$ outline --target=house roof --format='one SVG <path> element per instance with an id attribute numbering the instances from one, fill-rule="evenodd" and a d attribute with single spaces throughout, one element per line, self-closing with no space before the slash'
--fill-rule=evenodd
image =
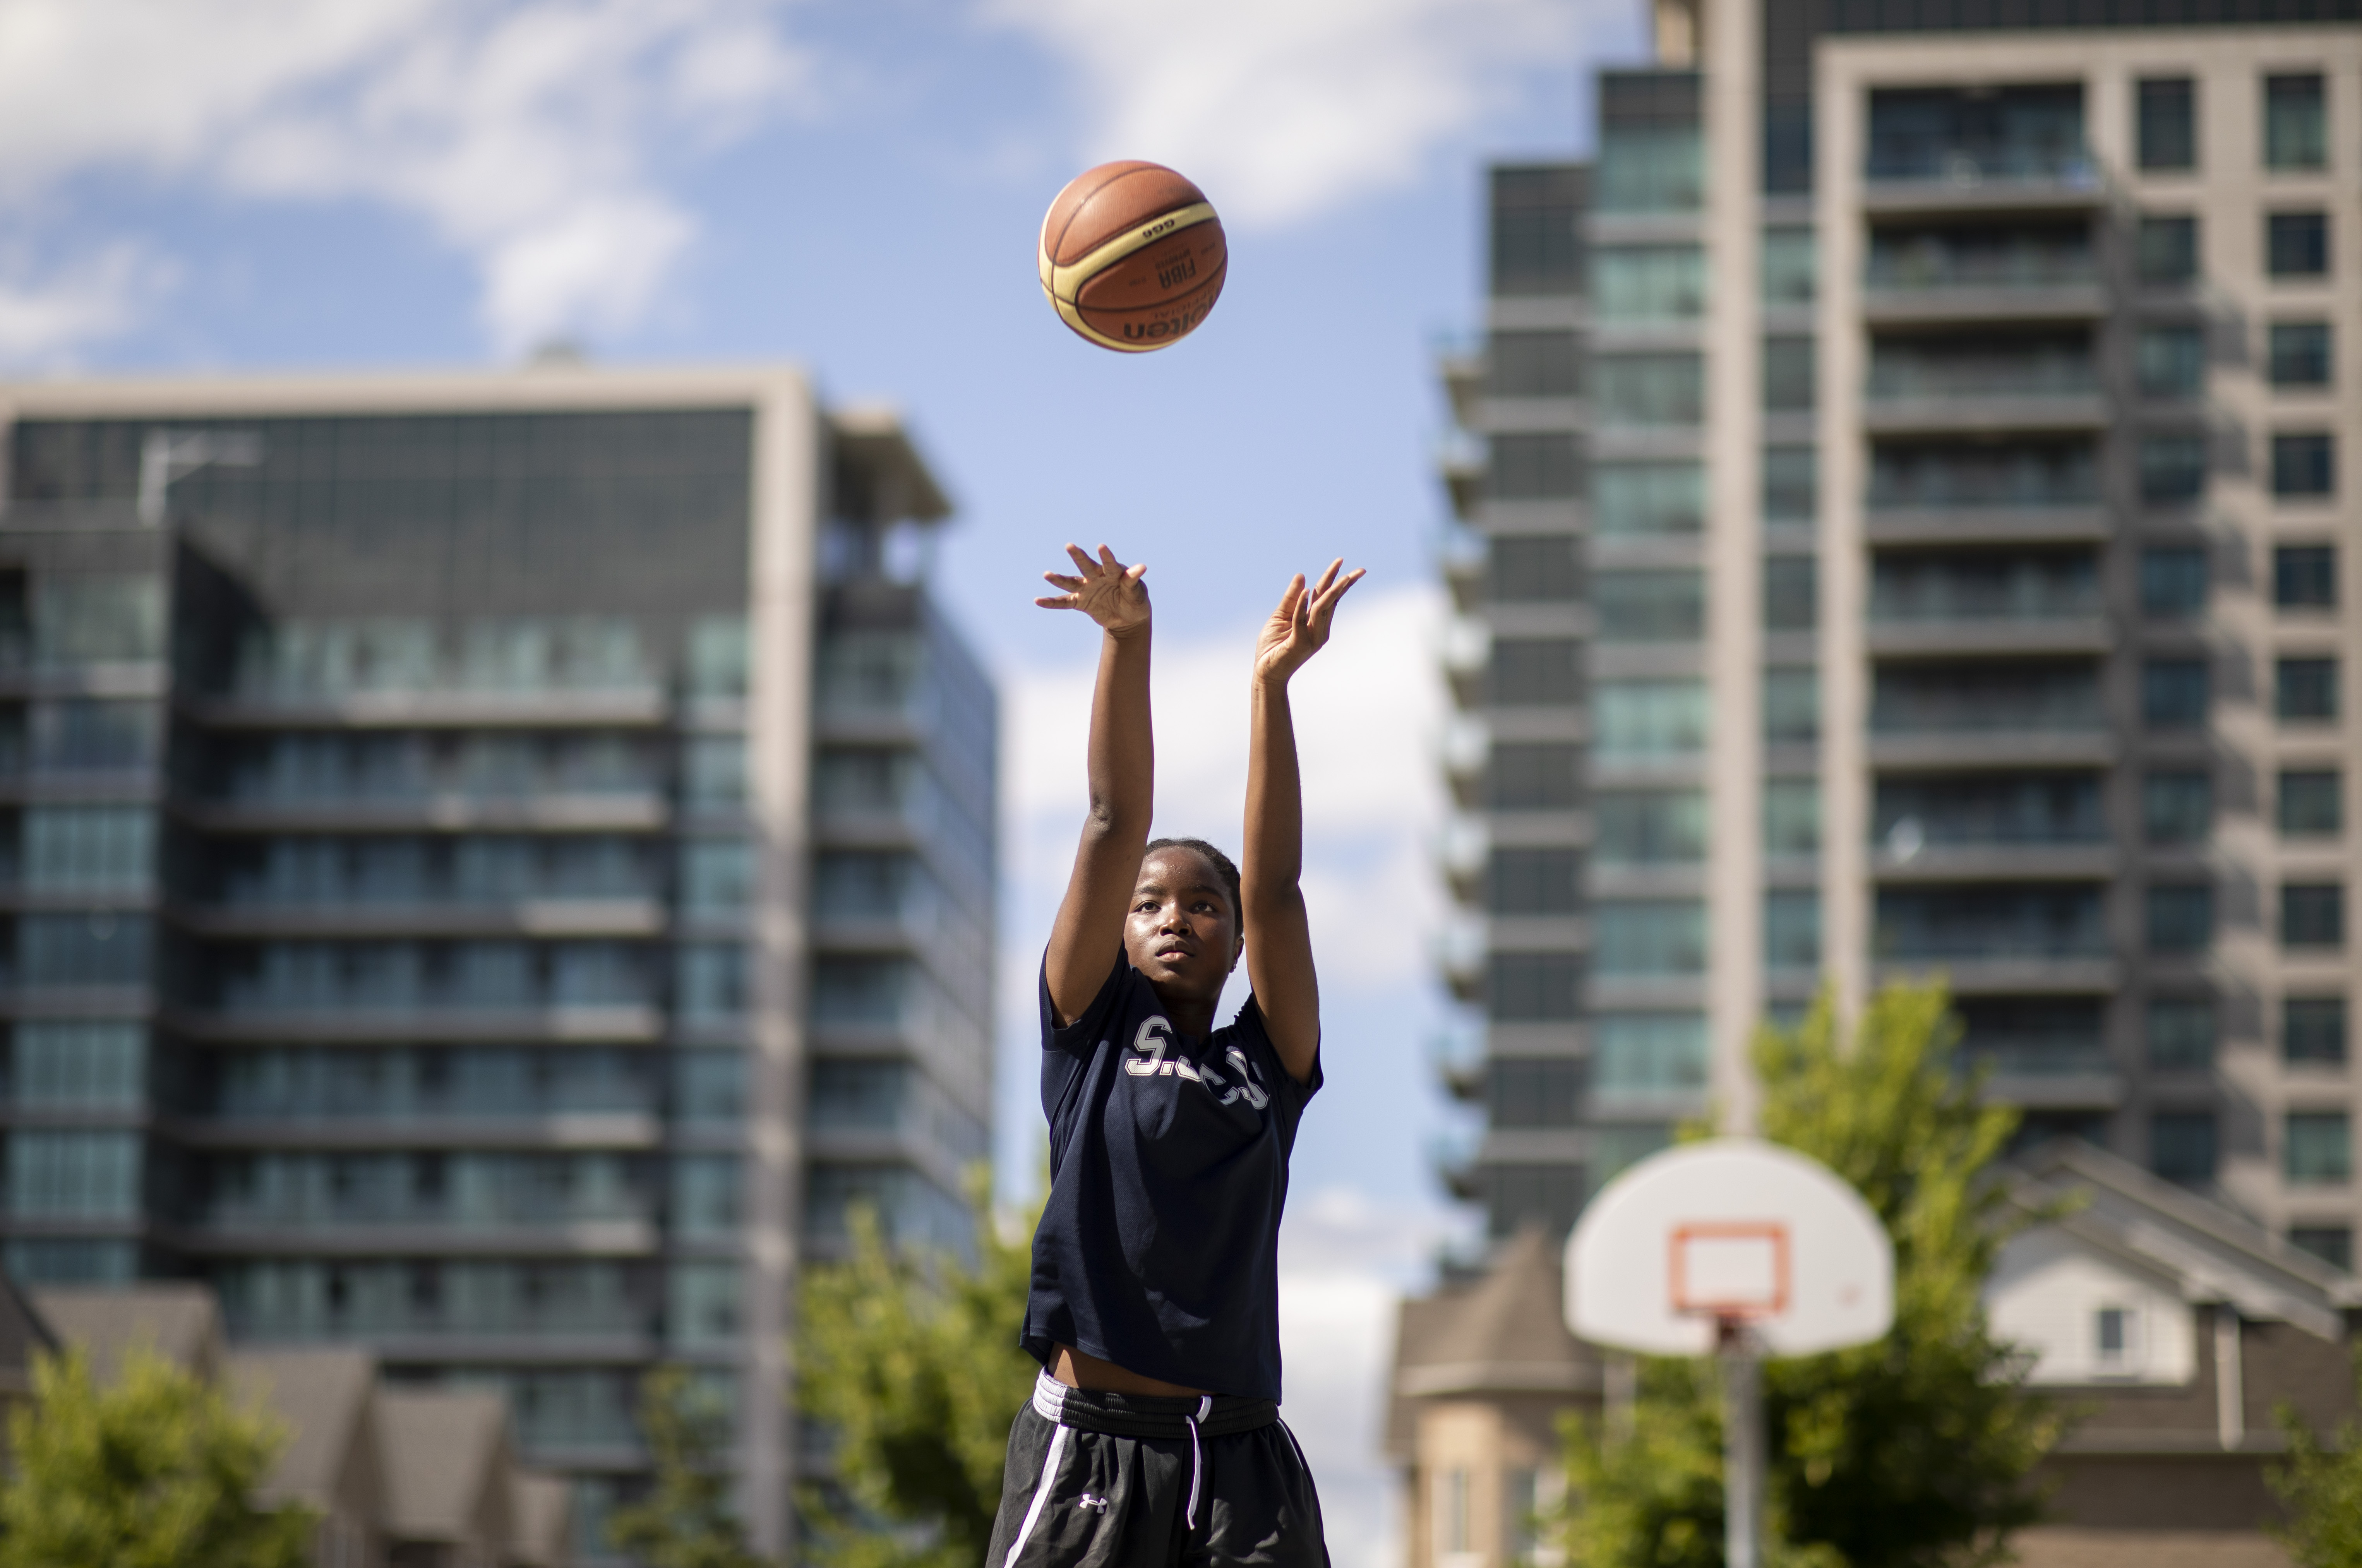
<path id="1" fill-rule="evenodd" d="M 501 1395 L 488 1390 L 381 1388 L 376 1404 L 387 1490 L 387 1529 L 397 1539 L 448 1542 L 480 1540 L 488 1510 L 505 1517 L 509 1498 L 489 1496 L 495 1474 L 504 1467 L 506 1409 Z"/>
<path id="2" fill-rule="evenodd" d="M 2243 1217 L 2077 1139 L 2059 1139 L 2016 1160 L 2009 1196 L 2016 1205 L 2084 1244 L 2145 1268 L 2194 1303 L 2228 1303 L 2249 1320 L 2286 1321 L 2326 1340 L 2343 1337 L 2345 1310 L 2362 1305 L 2362 1288 L 2353 1276 L 2298 1249 Z"/>
<path id="3" fill-rule="evenodd" d="M 263 1404 L 285 1427 L 291 1438 L 281 1452 L 264 1490 L 272 1500 L 298 1500 L 325 1510 L 331 1507 L 363 1428 L 377 1385 L 377 1363 L 369 1352 L 348 1349 L 242 1351 L 230 1356 L 228 1375 L 233 1392 L 241 1401 Z"/>
<path id="4" fill-rule="evenodd" d="M 1574 1339 L 1563 1322 L 1563 1273 L 1560 1253 L 1540 1229 L 1529 1227 L 1501 1244 L 1482 1275 L 1463 1284 L 1446 1286 L 1430 1297 L 1405 1299 L 1399 1314 L 1387 1432 L 1388 1452 L 1406 1453 L 1411 1438 L 1409 1401 L 1426 1397 L 1485 1394 L 1574 1394 L 1596 1391 L 1600 1386 L 1601 1354 Z"/>
<path id="5" fill-rule="evenodd" d="M 38 1287 L 31 1294 L 32 1306 L 59 1339 L 89 1353 L 94 1376 L 103 1383 L 114 1377 L 127 1351 L 146 1343 L 175 1364 L 209 1379 L 219 1374 L 223 1358 L 223 1326 L 215 1297 L 204 1285 L 152 1281 L 129 1287 Z"/>

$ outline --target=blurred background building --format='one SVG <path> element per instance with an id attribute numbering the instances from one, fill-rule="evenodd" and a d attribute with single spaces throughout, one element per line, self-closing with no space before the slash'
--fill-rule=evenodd
<path id="1" fill-rule="evenodd" d="M 659 1359 L 690 1363 L 737 1409 L 744 1510 L 758 1548 L 780 1544 L 799 1450 L 788 1406 L 785 1334 L 799 1262 L 844 1245 L 845 1204 L 866 1198 L 899 1237 L 965 1245 L 964 1168 L 988 1153 L 996 713 L 993 688 L 919 582 L 945 496 L 890 413 L 826 408 L 788 370 L 621 371 L 556 363 L 505 374 L 34 383 L 0 388 L 0 858 L 6 1014 L 5 1265 L 31 1286 L 184 1276 L 211 1284 L 239 1346 L 366 1346 L 389 1382 L 500 1391 L 521 1457 L 573 1480 L 575 1550 L 599 1554 L 602 1519 L 644 1463 L 632 1422 L 637 1376 Z"/>
<path id="2" fill-rule="evenodd" d="M 1459 520 L 1445 568 L 1461 619 L 1448 659 L 1463 722 L 1449 766 L 1462 815 L 1447 859 L 1469 922 L 1446 961 L 1460 993 L 1485 1010 L 1484 1043 L 1447 1065 L 1489 1131 L 1455 1181 L 1504 1236 L 1530 1216 L 1562 1235 L 1587 1192 L 1711 1102 L 1745 1120 L 1747 1036 L 1761 1014 L 1794 1015 L 1826 975 L 1849 1005 L 1888 976 L 1948 973 L 1977 1057 L 2038 1135 L 2070 1132 L 2224 1202 L 2340 1267 L 2352 1260 L 2347 884 L 2356 877 L 2351 726 L 2340 677 L 2357 654 L 2351 500 L 2338 449 L 2361 413 L 2351 250 L 2362 243 L 2362 29 L 2249 7 L 2070 31 L 2082 14 L 1963 10 L 1949 28 L 1868 2 L 1821 10 L 1661 7 L 1659 68 L 1601 73 L 1595 162 L 1493 170 L 1486 337 L 1444 368 L 1462 432 L 1445 472 Z"/>
<path id="3" fill-rule="evenodd" d="M 1445 1173 L 1500 1241 L 1529 1224 L 1562 1241 L 1588 1195 L 1693 1116 L 1748 1121 L 1747 1045 L 1760 1017 L 1794 1018 L 1826 978 L 1847 1009 L 1888 977 L 1948 975 L 1972 1060 L 2025 1115 L 2025 1143 L 2073 1137 L 2202 1200 L 2258 1275 L 2301 1278 L 2318 1306 L 2350 1307 L 2355 1224 L 2349 886 L 2356 880 L 2355 737 L 2342 671 L 2358 657 L 2350 436 L 2361 429 L 2362 7 L 2353 4 L 1915 6 L 1880 0 L 1665 0 L 1655 7 L 1656 66 L 1599 74 L 1592 161 L 1506 163 L 1490 171 L 1485 335 L 1442 366 L 1457 430 L 1443 468 L 1456 516 L 1443 568 L 1459 617 L 1445 657 L 1461 716 L 1446 754 L 1458 815 L 1444 856 L 1463 915 L 1443 962 L 1483 1024 L 1443 1065 L 1484 1127 Z M 1509 1562 L 1534 1461 L 1529 1438 L 1431 1457 L 1416 1436 L 1451 1357 L 1425 1342 L 1469 1283 L 1405 1309 L 1393 1452 L 1411 1474 L 1413 1562 Z M 2010 1312 L 2048 1324 L 2045 1381 L 2106 1386 L 2124 1305 L 2043 1271 L 2011 1282 Z M 2251 1529 L 2261 1483 L 2246 1470 L 2212 1492 L 2142 1472 L 2117 1498 L 2209 1496 L 2196 1528 Z M 2186 1331 L 2196 1349 L 2139 1375 L 2200 1397 L 2246 1302 Z M 2219 1431 L 2152 1441 L 2246 1452 L 2257 1425 L 2233 1363 Z M 1490 1373 L 1466 1387 L 1507 1431 L 1523 1419 Z M 2155 1398 L 2110 1405 L 2131 1430 L 2164 1419 Z M 2095 1529 L 2131 1519 L 2077 1492 Z M 1529 1360 L 1565 1358 L 1538 1327 Z M 2343 1335 L 2333 1312 L 2299 1338 Z"/>

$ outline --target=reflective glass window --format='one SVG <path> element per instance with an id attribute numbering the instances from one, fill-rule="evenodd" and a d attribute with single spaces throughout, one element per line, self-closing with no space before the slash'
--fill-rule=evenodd
<path id="1" fill-rule="evenodd" d="M 2326 388 L 2334 380 L 2333 325 L 2326 321 L 2271 322 L 2267 333 L 2267 379 L 2272 386 L 2285 388 Z"/>
<path id="2" fill-rule="evenodd" d="M 1607 759 L 1634 759 L 1691 754 L 1704 749 L 1708 712 L 1705 688 L 1700 680 L 1601 682 L 1594 692 L 1598 754 Z"/>
<path id="3" fill-rule="evenodd" d="M 1772 889 L 1764 895 L 1763 927 L 1763 962 L 1769 970 L 1808 971 L 1819 968 L 1822 954 L 1821 900 L 1817 891 L 1806 889 Z"/>
<path id="4" fill-rule="evenodd" d="M 1796 745 L 1815 744 L 1819 738 L 1819 685 L 1816 668 L 1769 668 L 1762 672 L 1762 718 L 1764 744 L 1774 745 Z"/>
<path id="5" fill-rule="evenodd" d="M 1656 790 L 1642 791 L 1602 791 L 1594 798 L 1595 853 L 1601 864 L 1621 866 L 1701 863 L 1705 856 L 1707 820 L 1704 793 L 1694 790 Z"/>
<path id="6" fill-rule="evenodd" d="M 1766 632 L 1799 632 L 1814 630 L 1817 623 L 1817 559 L 1811 556 L 1782 555 L 1765 557 L 1762 568 L 1762 615 Z"/>
<path id="7" fill-rule="evenodd" d="M 2145 940 L 2148 952 L 2162 954 L 2190 954 L 2202 951 L 2211 944 L 2215 922 L 2213 888 L 2206 883 L 2151 885 L 2145 892 Z"/>
<path id="8" fill-rule="evenodd" d="M 2319 170 L 2326 165 L 2326 91 L 2324 78 L 2317 73 L 2275 73 L 2264 78 L 2263 105 L 2265 165 L 2271 170 Z"/>
<path id="9" fill-rule="evenodd" d="M 2144 835 L 2147 843 L 2161 845 L 2202 843 L 2211 834 L 2213 811 L 2213 779 L 2204 771 L 2153 770 L 2145 774 L 2142 780 Z"/>
<path id="10" fill-rule="evenodd" d="M 1500 1021 L 1537 1021 L 1568 1020 L 1577 1017 L 1582 963 L 1580 955 L 1570 953 L 1494 952 L 1488 955 L 1485 986 L 1487 1016 Z"/>
<path id="11" fill-rule="evenodd" d="M 2174 215 L 2143 215 L 2137 222 L 2135 252 L 2136 269 L 2140 282 L 2158 286 L 2185 284 L 2196 281 L 2200 269 L 2199 221 L 2195 216 Z"/>
<path id="12" fill-rule="evenodd" d="M 2335 447 L 2334 435 L 2326 432 L 2275 433 L 2270 442 L 2271 486 L 2274 496 L 2283 498 L 2329 497 L 2335 490 Z"/>
<path id="13" fill-rule="evenodd" d="M 1817 267 L 1815 232 L 1809 228 L 1766 228 L 1761 235 L 1759 267 L 1761 304 L 1767 309 L 1810 307 L 1816 296 Z"/>
<path id="14" fill-rule="evenodd" d="M 19 1130 L 9 1136 L 6 1198 L 9 1214 L 19 1219 L 68 1220 L 126 1220 L 137 1218 L 141 1210 L 142 1139 L 133 1132 Z"/>
<path id="15" fill-rule="evenodd" d="M 2345 1111 L 2291 1111 L 2286 1118 L 2284 1135 L 2284 1173 L 2290 1183 L 2303 1185 L 2343 1185 L 2352 1176 L 2352 1143 L 2349 1114 Z"/>
<path id="16" fill-rule="evenodd" d="M 2138 566 L 2142 614 L 2152 619 L 2182 619 L 2202 614 L 2207 602 L 2210 572 L 2207 552 L 2202 547 L 2151 547 L 2142 550 Z"/>
<path id="17" fill-rule="evenodd" d="M 2213 1180 L 2217 1165 L 2217 1121 L 2212 1111 L 2170 1111 L 2152 1114 L 2149 1124 L 2150 1168 L 2162 1178 L 2181 1183 L 2202 1183 Z"/>
<path id="18" fill-rule="evenodd" d="M 1486 768 L 1486 802 L 1492 809 L 1517 811 L 1565 809 L 1580 800 L 1579 748 L 1567 744 L 1496 742 L 1491 749 Z"/>
<path id="19" fill-rule="evenodd" d="M 2341 771 L 2334 768 L 2284 769 L 2279 775 L 2276 803 L 2278 831 L 2284 837 L 2335 837 L 2342 834 L 2343 782 Z"/>
<path id="20" fill-rule="evenodd" d="M 2341 883 L 2285 883 L 2280 889 L 2280 936 L 2283 948 L 2342 948 L 2345 942 L 2345 889 Z"/>
<path id="21" fill-rule="evenodd" d="M 1694 1012 L 1595 1013 L 1592 1025 L 1595 1092 L 1606 1096 L 1697 1092 L 1706 1088 L 1710 1066 L 1705 1018 Z"/>
<path id="22" fill-rule="evenodd" d="M 2292 996 L 2283 1001 L 2282 1043 L 2284 1058 L 2292 1062 L 2342 1063 L 2348 1058 L 2348 1021 L 2346 998 L 2340 996 Z"/>
<path id="23" fill-rule="evenodd" d="M 1551 500 L 1573 497 L 1579 493 L 1582 480 L 1581 449 L 1574 435 L 1560 432 L 1496 434 L 1489 438 L 1488 486 L 1490 495 L 1502 500 Z"/>
<path id="24" fill-rule="evenodd" d="M 1574 849 L 1551 847 L 1532 848 L 1496 846 L 1490 853 L 1485 879 L 1486 909 L 1500 915 L 1544 915 L 1573 913 L 1581 904 L 1580 856 Z"/>
<path id="25" fill-rule="evenodd" d="M 27 888 L 34 890 L 135 892 L 146 889 L 152 880 L 155 855 L 155 813 L 146 807 L 76 806 L 28 806 L 21 819 L 20 874 Z"/>
<path id="26" fill-rule="evenodd" d="M 1771 778 L 1763 785 L 1763 854 L 1775 857 L 1794 857 L 1816 855 L 1821 844 L 1820 790 L 1816 778 Z"/>
<path id="27" fill-rule="evenodd" d="M 1485 393 L 1501 398 L 1566 398 L 1579 395 L 1581 389 L 1580 361 L 1576 334 L 1567 330 L 1502 330 L 1492 332 L 1487 341 Z"/>
<path id="28" fill-rule="evenodd" d="M 2331 723 L 2338 717 L 2340 703 L 2338 660 L 2329 657 L 2285 657 L 2275 661 L 2275 714 L 2282 723 Z"/>
<path id="29" fill-rule="evenodd" d="M 2329 271 L 2331 242 L 2328 214 L 2320 211 L 2275 212 L 2265 215 L 2267 273 L 2275 278 L 2324 277 Z"/>
<path id="30" fill-rule="evenodd" d="M 1596 576 L 1593 598 L 1598 636 L 1602 642 L 1694 641 L 1702 633 L 1705 612 L 1704 573 L 1694 569 L 1603 571 Z"/>
<path id="31" fill-rule="evenodd" d="M 1592 304 L 1596 318 L 1608 323 L 1656 323 L 1694 320 L 1704 315 L 1706 297 L 1706 276 L 1702 248 L 1693 245 L 1599 247 L 1593 249 Z"/>
<path id="32" fill-rule="evenodd" d="M 2196 167 L 2197 149 L 2194 81 L 2187 77 L 2142 79 L 2136 84 L 2136 130 L 2137 160 L 2140 169 L 2150 171 L 2186 171 Z"/>
<path id="33" fill-rule="evenodd" d="M 1694 352 L 1665 351 L 1599 355 L 1594 361 L 1594 402 L 1597 417 L 1604 425 L 1642 427 L 1694 426 L 1701 423 L 1705 410 L 1705 385 L 1702 357 Z"/>
<path id="34" fill-rule="evenodd" d="M 1564 535 L 1494 536 L 1487 544 L 1486 598 L 1493 602 L 1565 602 L 1580 598 L 1582 585 L 1574 537 Z"/>
<path id="35" fill-rule="evenodd" d="M 1496 637 L 1492 644 L 1488 671 L 1489 699 L 1494 704 L 1503 706 L 1552 705 L 1573 702 L 1580 693 L 1579 646 L 1573 639 Z"/>
<path id="36" fill-rule="evenodd" d="M 2279 546 L 2274 549 L 2273 592 L 2275 606 L 2282 610 L 2333 610 L 2337 604 L 2336 547 L 2333 545 Z"/>
<path id="37" fill-rule="evenodd" d="M 2216 1051 L 2217 1023 L 2215 1005 L 2212 998 L 2185 996 L 2151 997 L 2146 1013 L 2147 1057 L 2153 1067 L 2173 1070 L 2200 1070 L 2213 1066 Z"/>
<path id="38" fill-rule="evenodd" d="M 1707 928 L 1704 903 L 1688 900 L 1599 900 L 1593 908 L 1595 962 L 1601 976 L 1633 977 L 1703 974 L 1706 966 Z"/>
<path id="39" fill-rule="evenodd" d="M 1703 527 L 1705 502 L 1704 469 L 1695 462 L 1616 462 L 1600 463 L 1593 471 L 1592 513 L 1595 529 L 1603 536 L 1694 534 Z"/>

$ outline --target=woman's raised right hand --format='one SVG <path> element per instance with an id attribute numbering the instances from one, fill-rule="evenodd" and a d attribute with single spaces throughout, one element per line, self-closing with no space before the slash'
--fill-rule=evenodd
<path id="1" fill-rule="evenodd" d="M 1123 635 L 1147 628 L 1150 622 L 1150 605 L 1142 579 L 1145 564 L 1125 566 L 1102 544 L 1097 561 L 1084 549 L 1071 544 L 1065 547 L 1079 575 L 1044 572 L 1044 580 L 1064 591 L 1054 596 L 1037 597 L 1034 603 L 1043 608 L 1079 610 L 1111 635 Z"/>

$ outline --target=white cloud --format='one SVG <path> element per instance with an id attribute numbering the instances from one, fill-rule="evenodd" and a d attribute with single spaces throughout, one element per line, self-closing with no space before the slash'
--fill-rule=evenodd
<path id="1" fill-rule="evenodd" d="M 1573 72 L 1584 32 L 1612 7 L 1551 0 L 1198 0 L 1184 16 L 1128 0 L 982 0 L 986 17 L 1022 30 L 1072 66 L 1089 116 L 1088 143 L 1092 156 L 1155 158 L 1190 173 L 1231 218 L 1278 224 L 1322 214 L 1356 196 L 1407 182 L 1435 142 L 1475 125 L 1498 105 L 1515 74 L 1545 64 Z"/>
<path id="2" fill-rule="evenodd" d="M 497 348 L 512 352 L 554 334 L 621 329 L 638 317 L 696 228 L 661 188 L 657 148 L 709 149 L 809 98 L 811 63 L 777 28 L 786 0 L 0 0 L 0 193 L 35 193 L 80 174 L 114 170 L 198 183 L 244 197 L 380 203 L 418 216 L 479 268 L 482 324 Z"/>
<path id="3" fill-rule="evenodd" d="M 171 265 L 134 243 L 114 242 L 70 266 L 38 266 L 20 255 L 0 254 L 0 363 L 47 365 L 70 361 L 77 348 L 126 331 L 149 304 L 168 290 L 174 275 Z"/>

